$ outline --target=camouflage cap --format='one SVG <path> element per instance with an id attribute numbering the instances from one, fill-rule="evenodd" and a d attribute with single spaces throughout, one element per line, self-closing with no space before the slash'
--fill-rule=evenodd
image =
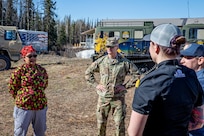
<path id="1" fill-rule="evenodd" d="M 111 38 L 108 38 L 106 42 L 106 46 L 108 46 L 113 47 L 118 45 L 118 38 L 114 37 L 109 37 Z"/>

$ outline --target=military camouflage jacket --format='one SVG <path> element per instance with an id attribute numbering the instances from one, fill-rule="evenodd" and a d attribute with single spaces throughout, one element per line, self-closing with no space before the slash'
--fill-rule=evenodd
<path id="1" fill-rule="evenodd" d="M 118 54 L 117 58 L 115 59 L 109 59 L 108 55 L 102 57 L 98 59 L 89 66 L 85 72 L 85 78 L 89 85 L 95 87 L 99 84 L 105 86 L 107 91 L 106 92 L 102 92 L 99 90 L 97 90 L 97 92 L 100 96 L 107 97 L 116 97 L 124 94 L 125 93 L 127 88 L 133 87 L 135 84 L 135 83 L 139 76 L 139 71 L 135 64 L 134 64 L 125 58 L 124 58 Z M 96 71 L 98 70 L 100 75 L 100 79 L 99 83 L 97 82 L 95 77 L 94 76 L 94 72 Z M 116 87 L 119 85 L 123 85 L 126 89 L 116 93 Z M 128 81 L 125 82 L 125 79 L 126 75 L 130 75 L 131 76 Z"/>

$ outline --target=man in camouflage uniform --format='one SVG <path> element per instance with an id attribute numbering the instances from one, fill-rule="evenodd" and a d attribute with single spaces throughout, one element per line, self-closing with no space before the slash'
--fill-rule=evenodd
<path id="1" fill-rule="evenodd" d="M 106 134 L 106 128 L 108 115 L 111 110 L 112 112 L 113 118 L 115 122 L 116 132 L 115 131 L 116 136 L 125 136 L 125 122 L 124 122 L 126 114 L 125 93 L 127 92 L 127 88 L 134 87 L 135 83 L 138 78 L 139 74 L 138 68 L 132 63 L 128 60 L 117 53 L 118 45 L 118 41 L 116 38 L 112 37 L 113 38 L 108 38 L 106 44 L 107 49 L 107 53 L 108 55 L 101 57 L 91 64 L 88 68 L 85 73 L 85 78 L 90 85 L 96 88 L 96 90 L 99 96 L 98 101 L 96 114 L 97 118 L 98 134 L 98 136 L 105 136 Z M 100 76 L 100 80 L 98 84 L 96 81 L 94 75 L 94 71 L 97 71 L 95 70 L 99 70 Z M 124 84 L 125 76 L 129 74 L 130 74 L 131 78 L 125 83 Z"/>

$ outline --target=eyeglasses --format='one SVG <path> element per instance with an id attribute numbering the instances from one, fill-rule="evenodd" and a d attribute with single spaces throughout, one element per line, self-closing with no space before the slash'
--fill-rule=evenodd
<path id="1" fill-rule="evenodd" d="M 111 48 L 111 49 L 117 46 L 106 46 L 106 48 Z"/>
<path id="2" fill-rule="evenodd" d="M 25 57 L 31 58 L 33 57 L 36 58 L 37 56 L 37 54 L 31 54 Z"/>

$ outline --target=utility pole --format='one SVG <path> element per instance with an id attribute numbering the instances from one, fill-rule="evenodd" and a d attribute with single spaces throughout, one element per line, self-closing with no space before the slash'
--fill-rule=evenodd
<path id="1" fill-rule="evenodd" d="M 1 21 L 1 25 L 3 25 L 3 0 L 0 2 L 2 2 L 1 4 L 2 6 L 2 10 L 1 8 L 2 12 L 1 10 L 2 14 L 1 17 L 2 17 Z"/>
<path id="2" fill-rule="evenodd" d="M 79 39 L 79 44 L 81 47 L 81 33 L 82 21 L 80 24 L 80 31 L 79 35 L 80 41 Z"/>
<path id="3" fill-rule="evenodd" d="M 30 28 L 29 21 L 30 23 L 29 18 L 29 1 L 27 0 L 27 30 L 30 30 Z"/>
<path id="4" fill-rule="evenodd" d="M 188 12 L 188 18 L 190 18 L 190 14 L 189 7 L 189 0 L 187 0 L 187 4 Z"/>

